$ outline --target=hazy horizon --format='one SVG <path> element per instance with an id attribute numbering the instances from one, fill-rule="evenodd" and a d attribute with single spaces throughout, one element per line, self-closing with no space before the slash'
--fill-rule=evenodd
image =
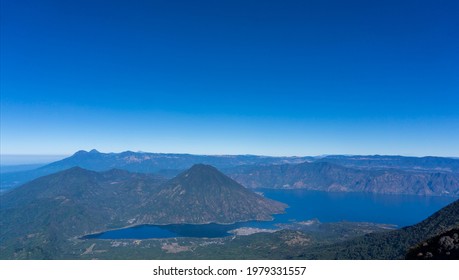
<path id="1" fill-rule="evenodd" d="M 0 154 L 0 165 L 6 166 L 7 165 L 25 165 L 42 164 L 46 164 L 66 158 L 72 156 L 76 151 L 75 152 L 63 155 L 43 154 Z M 140 153 L 167 154 L 190 154 L 194 155 L 215 156 L 230 156 L 249 155 L 256 156 L 279 157 L 318 157 L 333 156 L 337 155 L 342 156 L 393 156 L 416 157 L 443 157 L 456 159 L 459 157 L 451 156 L 423 155 L 409 155 L 387 154 L 380 154 L 376 153 L 372 154 L 332 154 L 310 155 L 278 155 L 256 154 L 198 154 L 188 153 L 166 152 L 135 151 L 133 152 Z M 126 152 L 132 150 L 114 151 L 102 151 L 98 150 L 98 152 L 103 153 L 119 153 Z M 88 152 L 91 150 L 84 150 Z"/>
<path id="2" fill-rule="evenodd" d="M 0 154 L 0 165 L 26 165 L 41 164 L 45 164 L 60 160 L 69 156 L 71 155 L 18 155 L 4 154 Z"/>

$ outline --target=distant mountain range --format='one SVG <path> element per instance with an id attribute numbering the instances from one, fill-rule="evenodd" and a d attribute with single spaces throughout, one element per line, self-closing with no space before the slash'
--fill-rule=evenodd
<path id="1" fill-rule="evenodd" d="M 366 192 L 388 194 L 444 195 L 451 196 L 459 196 L 459 173 L 425 172 L 417 172 L 392 169 L 359 169 L 347 167 L 323 161 L 308 163 L 276 165 L 255 167 L 242 170 L 237 173 L 229 174 L 232 178 L 244 185 L 251 188 L 259 188 L 263 187 L 276 188 L 291 188 L 339 192 Z"/>
<path id="2" fill-rule="evenodd" d="M 101 153 L 95 150 L 88 151 L 80 151 L 69 157 L 35 169 L 26 171 L 2 173 L 0 177 L 1 190 L 5 191 L 37 178 L 77 166 L 94 171 L 105 171 L 115 168 L 140 173 L 156 174 L 166 178 L 172 178 L 197 163 L 213 165 L 238 182 L 249 188 L 300 188 L 325 191 L 364 192 L 395 194 L 437 195 L 454 196 L 459 196 L 459 160 L 451 158 L 431 157 L 373 156 L 336 156 L 314 157 L 270 157 L 249 155 L 215 156 L 180 154 L 160 154 L 139 152 Z"/>
<path id="3" fill-rule="evenodd" d="M 426 172 L 448 172 L 459 173 L 459 158 L 435 157 L 430 156 L 424 157 L 415 157 L 393 156 L 383 156 L 379 155 L 369 156 L 358 156 L 330 155 L 317 160 L 318 161 L 323 161 L 333 163 L 344 166 L 356 168 L 371 169 L 397 169 L 409 171 Z"/>
<path id="4" fill-rule="evenodd" d="M 62 253 L 60 246 L 84 235 L 112 229 L 144 224 L 205 223 L 231 223 L 250 220 L 270 220 L 272 214 L 282 213 L 287 205 L 267 199 L 243 187 L 214 168 L 207 165 L 197 165 L 169 181 L 152 175 L 136 173 L 115 169 L 104 172 L 91 171 L 76 167 L 37 179 L 2 195 L 0 207 L 0 253 L 5 258 L 16 258 L 13 254 L 35 254 L 41 258 L 49 258 Z"/>
<path id="5" fill-rule="evenodd" d="M 100 241 L 86 241 L 79 239 L 83 236 L 109 230 L 144 224 L 176 224 L 231 223 L 250 220 L 270 220 L 273 214 L 282 213 L 287 206 L 279 202 L 267 199 L 244 187 L 212 166 L 197 164 L 169 180 L 156 174 L 135 173 L 120 169 L 98 172 L 75 167 L 36 179 L 10 191 L 0 195 L 0 259 L 60 259 L 84 257 L 86 251 L 91 252 L 94 244 L 118 252 L 125 256 L 133 252 L 142 255 L 150 248 L 136 249 L 136 242 L 121 251 L 112 247 L 119 243 Z M 231 238 L 200 246 L 197 257 L 216 256 L 212 252 L 216 250 L 225 250 L 216 255 L 237 259 L 250 244 L 251 248 L 261 245 L 250 254 L 267 258 L 323 259 L 399 259 L 408 256 L 428 256 L 425 258 L 447 258 L 438 252 L 451 247 L 449 254 L 457 254 L 455 235 L 459 226 L 459 199 L 418 224 L 400 229 L 373 233 L 343 241 L 313 241 L 307 232 L 286 230 L 238 238 L 233 243 Z M 309 181 L 324 187 L 333 182 L 349 186 L 358 186 L 357 182 L 364 182 L 369 175 L 373 176 L 367 186 L 375 186 L 372 180 L 381 180 L 387 185 L 397 178 L 415 178 L 413 182 L 421 181 L 424 176 L 451 176 L 455 174 L 450 172 L 417 172 L 388 169 L 356 169 L 322 161 L 308 163 L 271 165 L 237 169 L 239 173 L 233 176 L 253 180 L 252 176 L 258 176 L 260 180 L 271 180 L 279 186 L 284 182 L 279 179 L 295 182 L 296 178 L 302 178 L 302 187 L 308 187 Z M 370 191 L 365 188 L 351 191 Z M 426 253 L 435 251 L 434 257 Z M 108 259 L 115 257 L 107 252 Z M 374 179 L 380 176 L 387 179 Z M 282 244 L 289 244 L 286 249 Z"/>
<path id="6" fill-rule="evenodd" d="M 134 152 L 128 151 L 120 153 L 101 153 L 96 150 L 88 151 L 79 151 L 69 157 L 46 165 L 36 169 L 26 171 L 3 173 L 0 178 L 1 189 L 5 190 L 10 189 L 37 178 L 77 166 L 86 169 L 96 171 L 106 171 L 114 168 L 121 169 L 133 172 L 146 173 L 163 173 L 172 177 L 196 164 L 208 164 L 220 169 L 231 168 L 237 166 L 251 166 L 290 163 L 299 163 L 312 160 L 312 157 L 275 157 L 244 155 L 237 155 L 233 156 L 229 155 L 216 156 L 181 154 L 166 154 L 156 153 Z"/>

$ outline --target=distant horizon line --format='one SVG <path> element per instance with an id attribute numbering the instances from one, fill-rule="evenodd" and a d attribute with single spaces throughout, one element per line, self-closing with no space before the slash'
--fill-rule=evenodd
<path id="1" fill-rule="evenodd" d="M 0 153 L 0 158 L 5 156 L 10 157 L 67 157 L 72 156 L 79 152 L 87 152 L 85 153 L 95 152 L 105 154 L 119 154 L 129 152 L 135 153 L 156 154 L 179 154 L 184 155 L 207 156 L 248 156 L 271 157 L 313 157 L 342 156 L 388 156 L 415 157 L 419 158 L 426 157 L 430 157 L 451 158 L 458 159 L 459 155 L 455 156 L 444 156 L 425 154 L 426 155 L 388 154 L 380 154 L 376 153 L 368 154 L 362 154 L 340 153 L 325 154 L 313 155 L 278 155 L 256 154 L 250 154 L 244 153 L 236 154 L 224 154 L 226 153 L 218 154 L 213 154 L 180 152 L 159 152 L 139 151 L 125 150 L 118 152 L 102 152 L 96 149 L 89 150 L 77 150 L 76 152 L 63 154 L 22 154 L 10 153 L 4 154 Z"/>

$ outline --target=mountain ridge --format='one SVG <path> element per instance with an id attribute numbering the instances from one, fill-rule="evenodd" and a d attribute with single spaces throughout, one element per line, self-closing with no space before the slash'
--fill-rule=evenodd
<path id="1" fill-rule="evenodd" d="M 264 198 L 236 182 L 219 171 L 214 167 L 202 164 L 197 164 L 160 186 L 157 195 L 154 200 L 161 205 L 160 207 L 165 212 L 161 214 L 166 217 L 175 217 L 175 223 L 207 223 L 211 222 L 226 223 L 232 223 L 236 221 L 261 220 L 268 220 L 272 219 L 272 214 L 278 214 L 283 213 L 286 205 L 269 199 Z M 186 212 L 190 215 L 188 219 L 181 219 L 176 215 L 184 217 Z M 216 209 L 216 211 L 207 211 L 206 208 Z"/>
<path id="2" fill-rule="evenodd" d="M 298 188 L 313 189 L 325 191 L 357 191 L 381 193 L 427 195 L 439 195 L 458 196 L 459 180 L 459 160 L 450 158 L 432 157 L 424 157 L 420 158 L 397 156 L 345 156 L 333 155 L 322 157 L 276 157 L 245 155 L 233 155 L 214 156 L 183 154 L 150 153 L 126 151 L 119 153 L 102 153 L 94 149 L 90 151 L 79 151 L 67 158 L 49 164 L 34 170 L 1 174 L 0 179 L 2 192 L 13 188 L 18 185 L 42 176 L 50 174 L 76 166 L 95 171 L 104 171 L 114 168 L 135 172 L 157 174 L 170 178 L 197 163 L 212 164 L 243 185 L 252 188 L 262 187 L 271 188 Z M 309 164 L 316 164 L 316 170 L 305 168 Z M 330 169 L 328 173 L 323 170 L 325 165 Z"/>
<path id="3" fill-rule="evenodd" d="M 82 150 L 76 152 L 72 155 L 64 159 L 50 163 L 37 169 L 17 172 L 5 173 L 1 174 L 0 181 L 2 190 L 7 190 L 42 176 L 68 169 L 75 166 L 79 166 L 86 169 L 96 171 L 105 171 L 114 168 L 122 169 L 133 172 L 148 173 L 154 173 L 163 170 L 184 170 L 189 168 L 193 165 L 199 163 L 209 164 L 220 169 L 243 165 L 248 165 L 271 164 L 286 162 L 297 163 L 312 159 L 312 157 L 277 157 L 246 155 L 229 155 L 215 156 L 205 155 L 154 153 L 125 151 L 120 153 L 102 153 L 94 149 L 89 152 Z"/>
<path id="4" fill-rule="evenodd" d="M 422 241 L 443 233 L 455 228 L 459 227 L 459 199 L 458 199 L 417 224 L 388 232 L 372 233 L 345 242 L 313 248 L 308 248 L 308 251 L 298 256 L 301 259 L 403 259 L 410 248 Z"/>
<path id="5" fill-rule="evenodd" d="M 13 254 L 18 250 L 26 254 L 38 250 L 41 259 L 62 254 L 62 247 L 76 239 L 86 235 L 109 230 L 148 224 L 207 223 L 232 223 L 249 220 L 269 220 L 272 214 L 281 213 L 287 205 L 264 198 L 240 185 L 213 167 L 203 165 L 195 167 L 168 181 L 148 174 L 136 173 L 115 169 L 103 172 L 98 172 L 75 167 L 36 179 L 0 196 L 0 250 L 1 254 Z M 185 189 L 198 188 L 198 192 L 194 195 L 179 192 L 180 200 L 174 194 L 177 183 L 189 187 Z M 195 182 L 205 182 L 204 186 L 193 185 L 185 181 L 186 175 Z"/>
<path id="6" fill-rule="evenodd" d="M 289 164 L 270 166 L 260 166 L 238 171 L 229 176 L 245 186 L 252 188 L 297 188 L 322 191 L 359 192 L 368 192 L 386 194 L 406 194 L 429 195 L 438 195 L 459 196 L 459 173 L 448 173 L 436 172 L 432 173 L 424 172 L 412 172 L 401 170 L 392 169 L 378 170 L 367 170 L 357 169 L 323 161 L 309 162 L 293 165 Z"/>

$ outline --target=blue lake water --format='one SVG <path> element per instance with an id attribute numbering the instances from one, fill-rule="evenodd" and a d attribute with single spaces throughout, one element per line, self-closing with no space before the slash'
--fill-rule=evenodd
<path id="1" fill-rule="evenodd" d="M 288 204 L 285 214 L 274 215 L 274 220 L 265 222 L 255 221 L 235 223 L 230 225 L 215 224 L 197 225 L 184 224 L 172 225 L 145 225 L 109 231 L 94 235 L 86 236 L 86 238 L 107 239 L 138 239 L 184 237 L 204 237 L 211 238 L 231 235 L 228 231 L 242 227 L 252 227 L 270 229 L 276 228 L 276 224 L 308 220 L 316 218 L 323 222 L 337 222 L 344 221 L 392 224 L 401 227 L 418 223 L 443 207 L 456 200 L 458 198 L 444 197 L 431 197 L 408 195 L 389 195 L 358 193 L 336 193 L 302 190 L 284 190 L 260 189 L 264 196 Z"/>

